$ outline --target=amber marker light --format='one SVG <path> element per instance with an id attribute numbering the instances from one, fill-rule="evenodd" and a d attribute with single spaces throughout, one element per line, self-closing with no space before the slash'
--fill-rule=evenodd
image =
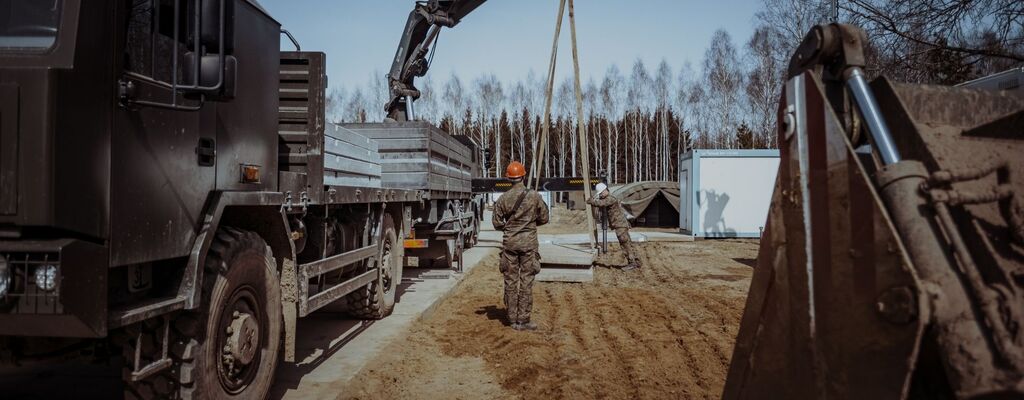
<path id="1" fill-rule="evenodd" d="M 260 183 L 260 166 L 255 165 L 241 164 L 241 183 Z"/>

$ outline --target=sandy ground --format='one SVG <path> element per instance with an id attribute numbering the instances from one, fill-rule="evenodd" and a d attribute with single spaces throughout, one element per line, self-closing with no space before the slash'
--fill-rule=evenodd
<path id="1" fill-rule="evenodd" d="M 638 271 L 623 271 L 613 268 L 598 268 L 593 284 L 538 283 L 534 288 L 535 299 L 534 320 L 541 326 L 537 332 L 518 332 L 508 328 L 500 295 L 502 285 L 494 255 L 484 260 L 429 319 L 418 322 L 402 340 L 396 340 L 354 378 L 341 399 L 414 399 L 539 398 L 720 398 L 756 255 L 758 242 L 750 240 L 710 240 L 686 243 L 644 243 L 639 246 L 646 267 Z"/>

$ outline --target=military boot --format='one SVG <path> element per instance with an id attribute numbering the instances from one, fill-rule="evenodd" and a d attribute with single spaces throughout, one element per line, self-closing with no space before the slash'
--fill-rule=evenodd
<path id="1" fill-rule="evenodd" d="M 517 330 L 530 331 L 534 331 L 538 329 L 538 327 L 535 323 L 531 322 L 528 321 L 528 322 L 517 324 L 512 327 Z"/>

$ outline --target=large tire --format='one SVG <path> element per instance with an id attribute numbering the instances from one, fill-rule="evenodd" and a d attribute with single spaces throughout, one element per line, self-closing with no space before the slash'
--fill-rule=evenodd
<path id="1" fill-rule="evenodd" d="M 280 289 L 275 260 L 265 241 L 255 233 L 231 228 L 222 228 L 211 247 L 205 265 L 203 301 L 197 312 L 185 314 L 176 321 L 176 331 L 181 337 L 174 349 L 181 399 L 264 399 L 269 391 L 278 361 L 282 326 Z"/>
<path id="2" fill-rule="evenodd" d="M 343 298 L 347 303 L 346 310 L 352 316 L 363 319 L 381 319 L 391 314 L 394 308 L 398 286 L 402 276 L 402 261 L 404 254 L 404 249 L 397 239 L 397 235 L 391 214 L 384 214 L 381 232 L 380 249 L 378 255 L 378 261 L 384 266 L 377 279 L 367 286 L 359 289 Z M 377 267 L 369 264 L 368 268 Z"/>

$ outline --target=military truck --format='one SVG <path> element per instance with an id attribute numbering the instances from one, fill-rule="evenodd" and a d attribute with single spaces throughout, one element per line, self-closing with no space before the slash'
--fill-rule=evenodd
<path id="1" fill-rule="evenodd" d="M 324 123 L 325 55 L 318 52 L 280 51 L 281 24 L 252 0 L 0 0 L 0 359 L 9 362 L 53 356 L 94 345 L 123 350 L 126 397 L 261 398 L 267 394 L 279 358 L 294 362 L 296 319 L 328 306 L 365 318 L 382 318 L 391 313 L 406 254 L 450 264 L 458 258 L 458 249 L 473 243 L 480 211 L 468 184 L 479 170 L 471 141 L 453 138 L 422 121 L 345 127 Z M 396 169 L 425 164 L 441 166 L 410 179 Z M 384 154 L 383 149 L 397 146 L 406 150 Z"/>

